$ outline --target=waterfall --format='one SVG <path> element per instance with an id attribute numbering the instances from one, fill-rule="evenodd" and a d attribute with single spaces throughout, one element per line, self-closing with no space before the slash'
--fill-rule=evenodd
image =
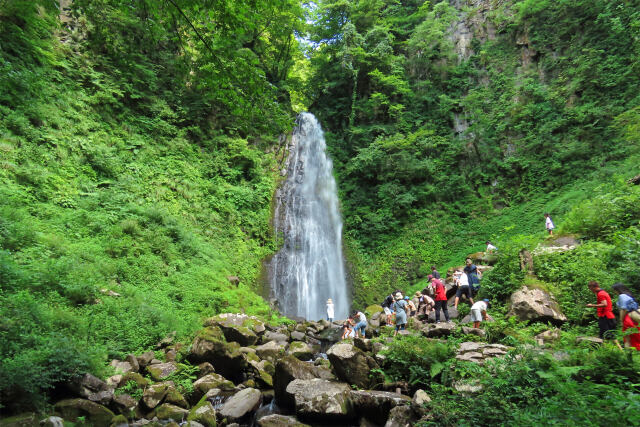
<path id="1" fill-rule="evenodd" d="M 271 292 L 278 302 L 280 310 L 286 315 L 303 317 L 310 320 L 317 320 L 326 317 L 326 302 L 329 297 L 334 301 L 336 319 L 347 318 L 350 303 L 348 299 L 341 240 L 342 227 L 336 183 L 332 173 L 332 163 L 325 153 L 326 146 L 322 130 L 316 118 L 311 113 L 302 113 L 297 120 L 297 125 L 293 132 L 288 161 L 287 178 L 276 193 L 276 203 L 274 221 L 276 236 L 283 239 L 283 246 L 270 262 L 269 268 Z"/>

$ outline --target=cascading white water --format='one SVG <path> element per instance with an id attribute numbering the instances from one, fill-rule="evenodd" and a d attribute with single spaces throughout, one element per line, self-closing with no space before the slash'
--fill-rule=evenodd
<path id="1" fill-rule="evenodd" d="M 277 192 L 274 220 L 276 235 L 283 238 L 283 246 L 270 262 L 269 270 L 272 295 L 276 298 L 281 311 L 286 315 L 303 317 L 310 320 L 316 320 L 326 317 L 326 300 L 331 297 L 335 306 L 335 319 L 347 318 L 350 303 L 348 297 L 341 241 L 342 226 L 335 179 L 332 174 L 332 163 L 325 153 L 326 146 L 322 130 L 316 118 L 311 113 L 302 113 L 298 118 L 292 137 L 288 162 L 287 178 Z"/>

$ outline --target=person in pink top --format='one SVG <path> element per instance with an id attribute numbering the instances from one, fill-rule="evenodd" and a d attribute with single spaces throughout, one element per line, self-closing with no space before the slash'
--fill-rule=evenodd
<path id="1" fill-rule="evenodd" d="M 599 286 L 599 283 L 595 281 L 589 281 L 588 286 L 589 290 L 596 294 L 597 302 L 596 304 L 588 304 L 585 306 L 592 308 L 597 308 L 597 312 L 600 338 L 605 339 L 611 338 L 612 331 L 616 330 L 616 325 L 615 316 L 612 310 L 612 302 L 609 294 Z"/>
<path id="2" fill-rule="evenodd" d="M 429 275 L 428 278 L 431 284 L 435 290 L 435 315 L 436 323 L 440 323 L 440 309 L 444 314 L 445 318 L 448 323 L 449 321 L 449 315 L 448 311 L 447 302 L 446 290 L 441 280 L 435 278 L 431 275 Z"/>

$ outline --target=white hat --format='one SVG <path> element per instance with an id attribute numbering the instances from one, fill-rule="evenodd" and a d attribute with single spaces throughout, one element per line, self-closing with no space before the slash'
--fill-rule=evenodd
<path id="1" fill-rule="evenodd" d="M 327 301 L 327 303 L 332 303 L 332 299 L 330 297 Z"/>
<path id="2" fill-rule="evenodd" d="M 396 301 L 397 300 L 401 300 L 403 297 L 401 293 L 399 292 L 397 293 L 396 293 L 394 297 Z"/>

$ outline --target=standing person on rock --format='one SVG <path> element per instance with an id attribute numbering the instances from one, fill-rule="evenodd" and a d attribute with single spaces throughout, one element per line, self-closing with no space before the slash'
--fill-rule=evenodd
<path id="1" fill-rule="evenodd" d="M 441 279 L 441 277 L 439 273 L 436 269 L 436 266 L 432 265 L 431 268 L 432 274 L 431 274 L 434 278 L 439 279 Z"/>
<path id="2" fill-rule="evenodd" d="M 391 311 L 394 304 L 394 298 L 393 294 L 389 294 L 382 303 L 381 305 L 383 309 L 386 316 L 386 324 L 391 326 L 392 322 L 392 311 Z"/>
<path id="3" fill-rule="evenodd" d="M 365 333 L 367 324 L 367 320 L 365 314 L 360 311 L 357 311 L 352 315 L 353 319 L 357 322 L 355 328 L 356 337 L 360 337 L 365 338 Z"/>
<path id="4" fill-rule="evenodd" d="M 471 310 L 471 320 L 474 324 L 473 327 L 477 329 L 480 328 L 480 325 L 483 320 L 487 321 L 487 311 L 490 304 L 489 299 L 484 299 L 481 301 L 479 301 L 472 305 Z"/>
<path id="5" fill-rule="evenodd" d="M 428 278 L 431 283 L 435 289 L 435 315 L 436 323 L 440 323 L 440 309 L 444 314 L 447 323 L 450 320 L 448 311 L 447 302 L 446 290 L 443 283 L 440 279 L 433 278 L 433 276 L 429 274 Z"/>
<path id="6" fill-rule="evenodd" d="M 326 307 L 327 315 L 327 319 L 329 322 L 333 322 L 334 318 L 334 306 L 333 302 L 331 298 L 330 297 L 327 301 Z"/>
<path id="7" fill-rule="evenodd" d="M 468 275 L 459 270 L 454 273 L 454 280 L 458 286 L 454 303 L 454 308 L 457 310 L 458 303 L 461 296 L 464 294 L 472 306 L 474 303 L 471 290 L 469 286 Z"/>
<path id="8" fill-rule="evenodd" d="M 597 312 L 599 328 L 599 336 L 603 339 L 608 339 L 612 337 L 612 332 L 616 327 L 615 317 L 612 310 L 612 302 L 609 294 L 599 286 L 599 283 L 595 281 L 589 281 L 588 286 L 589 290 L 596 294 L 597 302 L 596 304 L 586 304 L 586 307 L 597 308 Z"/>
<path id="9" fill-rule="evenodd" d="M 404 330 L 407 322 L 407 316 L 406 311 L 408 306 L 401 293 L 397 292 L 394 297 L 395 301 L 393 308 L 396 314 L 395 319 L 395 328 L 394 337 L 396 336 L 399 330 Z"/>
<path id="10" fill-rule="evenodd" d="M 545 227 L 551 237 L 553 235 L 553 231 L 555 227 L 553 222 L 551 218 L 549 213 L 545 213 L 544 215 L 545 219 Z"/>
<path id="11" fill-rule="evenodd" d="M 477 268 L 477 266 L 472 262 L 471 258 L 467 258 L 465 264 L 466 264 L 463 270 L 467 277 L 470 288 L 472 292 L 472 297 L 477 294 L 480 288 L 480 282 L 481 274 Z"/>

